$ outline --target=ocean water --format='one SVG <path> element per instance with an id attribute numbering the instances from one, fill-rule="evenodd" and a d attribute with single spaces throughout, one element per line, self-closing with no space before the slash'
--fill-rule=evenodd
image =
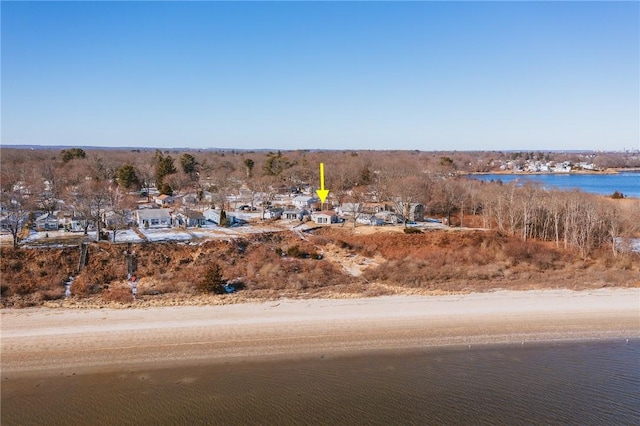
<path id="1" fill-rule="evenodd" d="M 564 190 L 568 190 L 579 189 L 586 192 L 603 195 L 611 195 L 616 191 L 620 192 L 627 197 L 640 198 L 640 172 L 623 172 L 618 174 L 582 174 L 570 173 L 532 174 L 497 174 L 471 175 L 472 178 L 485 181 L 500 181 L 507 183 L 515 180 L 520 181 L 528 180 L 542 184 L 546 188 L 554 188 Z"/>
<path id="2" fill-rule="evenodd" d="M 335 358 L 328 354 L 305 360 L 264 362 L 244 362 L 221 365 L 180 366 L 159 370 L 130 370 L 90 375 L 68 374 L 45 378 L 22 378 L 2 377 L 2 425 L 34 424 L 61 425 L 322 425 L 444 425 L 524 425 L 539 424 L 612 425 L 640 425 L 640 339 L 629 340 L 546 343 L 435 349 Z"/>

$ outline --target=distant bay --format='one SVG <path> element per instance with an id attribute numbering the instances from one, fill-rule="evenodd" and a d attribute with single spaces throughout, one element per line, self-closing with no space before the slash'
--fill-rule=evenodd
<path id="1" fill-rule="evenodd" d="M 640 198 L 640 171 L 625 171 L 617 174 L 577 173 L 550 173 L 528 174 L 523 173 L 503 174 L 485 174 L 469 175 L 471 178 L 484 181 L 501 181 L 505 183 L 516 181 L 524 183 L 526 181 L 536 182 L 548 189 L 570 190 L 577 189 L 590 193 L 602 195 L 611 195 L 616 191 L 623 194 L 627 197 Z"/>

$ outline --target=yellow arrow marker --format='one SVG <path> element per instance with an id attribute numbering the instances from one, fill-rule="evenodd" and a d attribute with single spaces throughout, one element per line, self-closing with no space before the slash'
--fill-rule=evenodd
<path id="1" fill-rule="evenodd" d="M 320 189 L 315 191 L 323 204 L 324 203 L 329 193 L 329 190 L 325 190 L 324 185 L 324 164 L 320 162 Z"/>

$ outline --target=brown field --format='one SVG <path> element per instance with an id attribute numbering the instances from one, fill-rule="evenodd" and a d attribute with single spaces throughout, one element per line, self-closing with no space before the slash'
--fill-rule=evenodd
<path id="1" fill-rule="evenodd" d="M 401 294 L 418 295 L 484 292 L 496 289 L 522 290 L 539 289 L 592 289 L 608 287 L 640 287 L 640 253 L 612 253 L 610 249 L 597 250 L 587 259 L 548 242 L 526 241 L 493 231 L 467 230 L 435 230 L 406 236 L 400 228 L 333 227 L 318 229 L 301 238 L 293 232 L 268 233 L 231 241 L 208 241 L 197 244 L 171 243 L 132 244 L 138 258 L 138 299 L 134 302 L 126 282 L 125 245 L 94 243 L 89 248 L 89 265 L 76 275 L 79 252 L 78 247 L 20 249 L 2 248 L 1 281 L 2 307 L 50 306 L 86 307 L 91 306 L 142 306 L 222 304 L 285 298 L 346 298 Z M 237 293 L 225 295 L 203 292 L 203 278 L 212 265 L 219 265 L 223 281 L 230 281 L 242 287 Z M 71 298 L 64 300 L 64 280 L 75 274 Z"/>

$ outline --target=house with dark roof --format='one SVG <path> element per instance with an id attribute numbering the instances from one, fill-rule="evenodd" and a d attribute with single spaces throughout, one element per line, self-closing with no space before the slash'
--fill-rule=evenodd
<path id="1" fill-rule="evenodd" d="M 44 213 L 35 219 L 34 224 L 35 222 L 35 229 L 38 231 L 53 231 L 59 229 L 59 220 L 57 216 L 52 213 Z"/>
<path id="2" fill-rule="evenodd" d="M 173 218 L 173 225 L 179 227 L 187 228 L 192 227 L 200 227 L 206 224 L 206 219 L 203 213 L 198 211 L 190 210 L 186 210 L 174 214 L 172 220 Z"/>
<path id="3" fill-rule="evenodd" d="M 308 214 L 307 210 L 299 208 L 288 208 L 290 209 L 285 209 L 282 213 L 282 219 L 289 220 L 301 220 L 305 217 L 304 216 Z"/>

